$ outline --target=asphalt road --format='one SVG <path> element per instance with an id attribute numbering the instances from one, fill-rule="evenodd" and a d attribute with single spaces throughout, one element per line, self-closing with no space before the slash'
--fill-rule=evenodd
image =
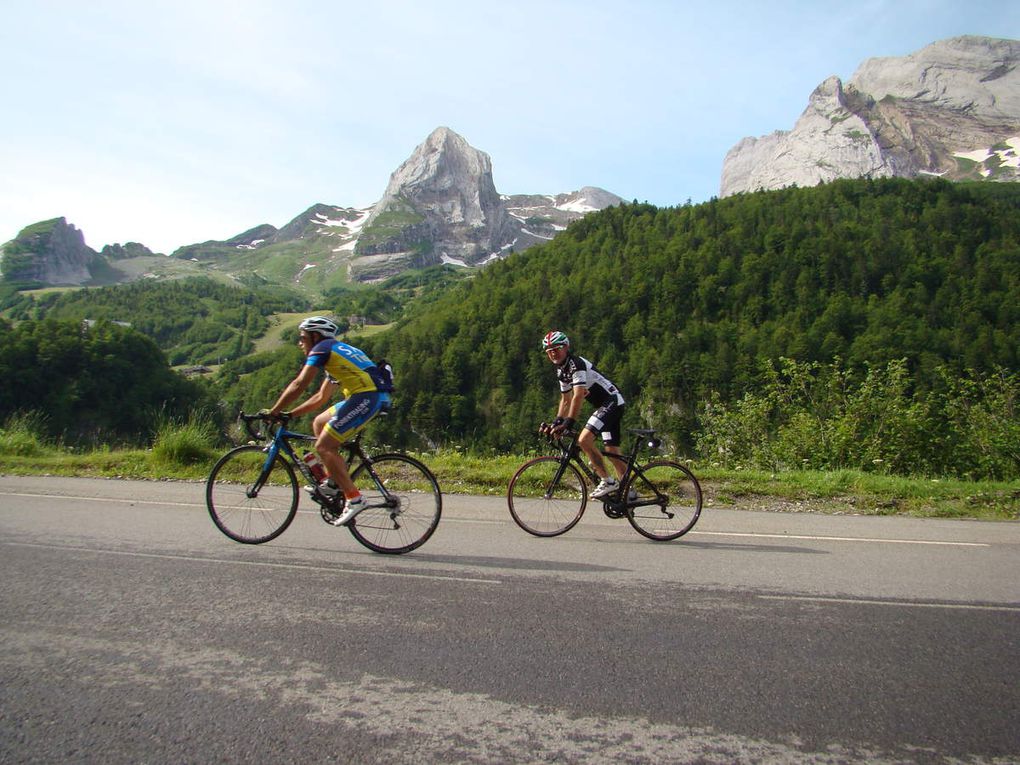
<path id="1" fill-rule="evenodd" d="M 447 495 L 440 529 L 422 549 L 401 557 L 375 555 L 307 511 L 277 540 L 264 546 L 239 546 L 220 534 L 207 517 L 202 484 L 0 476 L 0 762 L 203 763 L 207 762 L 564 763 L 1020 763 L 1020 524 L 770 513 L 708 507 L 694 531 L 678 542 L 653 543 L 591 509 L 578 526 L 562 538 L 535 539 L 512 525 L 503 499 Z"/>

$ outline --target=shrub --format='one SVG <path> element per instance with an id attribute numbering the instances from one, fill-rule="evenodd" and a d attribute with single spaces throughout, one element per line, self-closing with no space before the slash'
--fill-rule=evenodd
<path id="1" fill-rule="evenodd" d="M 37 411 L 15 413 L 8 417 L 0 431 L 0 454 L 12 456 L 24 456 L 29 457 L 42 455 L 51 449 L 41 435 L 46 432 L 46 417 Z"/>
<path id="2" fill-rule="evenodd" d="M 838 361 L 829 366 L 781 359 L 779 368 L 766 370 L 766 385 L 727 406 L 716 398 L 701 407 L 697 446 L 701 457 L 729 468 L 858 470 L 905 475 L 950 476 L 971 479 L 1008 480 L 1020 475 L 1020 419 L 1017 405 L 1020 400 L 1020 375 L 1003 370 L 991 375 L 960 376 L 945 368 L 937 368 L 932 389 L 919 389 L 912 384 L 905 360 L 894 360 L 882 367 L 869 367 L 859 383 Z"/>
<path id="3" fill-rule="evenodd" d="M 158 427 L 153 444 L 153 455 L 156 461 L 167 464 L 190 465 L 210 460 L 213 455 L 213 446 L 218 436 L 215 424 L 208 420 L 201 420 L 193 415 L 186 423 L 165 418 Z"/>

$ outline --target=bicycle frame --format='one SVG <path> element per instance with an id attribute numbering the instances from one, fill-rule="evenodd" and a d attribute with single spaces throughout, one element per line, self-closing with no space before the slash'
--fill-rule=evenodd
<path id="1" fill-rule="evenodd" d="M 632 474 L 643 475 L 641 467 L 636 461 L 642 440 L 652 435 L 655 431 L 638 430 L 631 430 L 635 435 L 634 443 L 629 454 L 609 452 L 600 448 L 600 454 L 608 460 L 624 463 L 626 467 L 619 479 L 620 488 L 613 492 L 598 499 L 602 501 L 606 515 L 613 518 L 624 517 L 628 508 L 661 505 L 658 498 L 630 500 L 620 495 Z M 557 439 L 553 441 L 561 451 L 560 465 L 550 486 L 556 486 L 562 478 L 568 462 L 573 462 L 592 484 L 597 484 L 601 477 L 581 458 L 582 451 L 577 442 L 580 434 L 576 432 L 569 432 L 570 440 Z M 648 441 L 651 448 L 658 447 L 658 439 Z"/>
<path id="2" fill-rule="evenodd" d="M 643 444 L 653 450 L 661 444 L 652 430 L 629 429 L 636 437 L 628 453 L 600 450 L 602 456 L 613 461 L 620 474 L 619 487 L 602 496 L 593 497 L 601 502 L 606 516 L 613 519 L 625 518 L 638 533 L 654 541 L 669 541 L 681 537 L 693 527 L 702 510 L 702 491 L 694 474 L 675 460 L 654 456 L 642 463 L 637 462 Z M 582 458 L 577 434 L 572 432 L 552 436 L 548 424 L 539 427 L 559 453 L 532 457 L 522 464 L 510 479 L 507 490 L 507 501 L 512 519 L 523 530 L 537 537 L 555 537 L 568 531 L 579 522 L 591 497 L 591 487 L 601 478 Z"/>
<path id="3" fill-rule="evenodd" d="M 256 482 L 249 490 L 249 496 L 257 495 L 271 471 L 272 464 L 281 451 L 298 470 L 310 486 L 316 487 L 318 482 L 304 460 L 300 458 L 290 441 L 315 442 L 317 437 L 287 429 L 284 422 L 279 422 L 274 428 L 273 424 L 268 425 L 272 437 L 265 448 L 266 454 L 262 472 Z M 362 449 L 360 444 L 363 433 L 359 433 L 354 439 L 342 446 L 345 451 L 349 471 L 353 474 L 358 467 L 362 465 L 385 499 L 383 503 L 372 503 L 367 507 L 394 507 L 395 502 L 371 468 L 371 461 Z M 263 436 L 251 427 L 251 422 L 256 420 L 257 416 L 243 416 L 242 418 L 250 435 L 259 440 L 263 440 Z"/>

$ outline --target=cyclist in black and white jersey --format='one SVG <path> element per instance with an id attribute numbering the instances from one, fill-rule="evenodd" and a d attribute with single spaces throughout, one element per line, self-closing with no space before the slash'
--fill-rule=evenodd
<path id="1" fill-rule="evenodd" d="M 596 409 L 583 427 L 577 443 L 587 456 L 601 481 L 592 494 L 596 499 L 619 489 L 618 479 L 610 476 L 595 440 L 596 433 L 601 436 L 607 452 L 618 454 L 621 435 L 620 425 L 625 404 L 624 398 L 616 386 L 596 369 L 588 359 L 570 353 L 570 340 L 562 331 L 552 330 L 542 340 L 542 347 L 550 361 L 556 366 L 561 395 L 555 420 L 549 430 L 554 435 L 558 435 L 574 426 L 586 398 Z M 620 461 L 612 460 L 617 475 L 622 477 L 626 467 Z"/>

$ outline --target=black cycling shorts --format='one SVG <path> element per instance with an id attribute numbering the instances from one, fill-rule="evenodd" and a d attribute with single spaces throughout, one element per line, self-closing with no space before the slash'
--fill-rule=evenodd
<path id="1" fill-rule="evenodd" d="M 600 435 L 605 445 L 612 446 L 621 446 L 621 422 L 625 405 L 617 405 L 614 401 L 597 409 L 588 420 L 584 427 L 593 432 Z"/>

